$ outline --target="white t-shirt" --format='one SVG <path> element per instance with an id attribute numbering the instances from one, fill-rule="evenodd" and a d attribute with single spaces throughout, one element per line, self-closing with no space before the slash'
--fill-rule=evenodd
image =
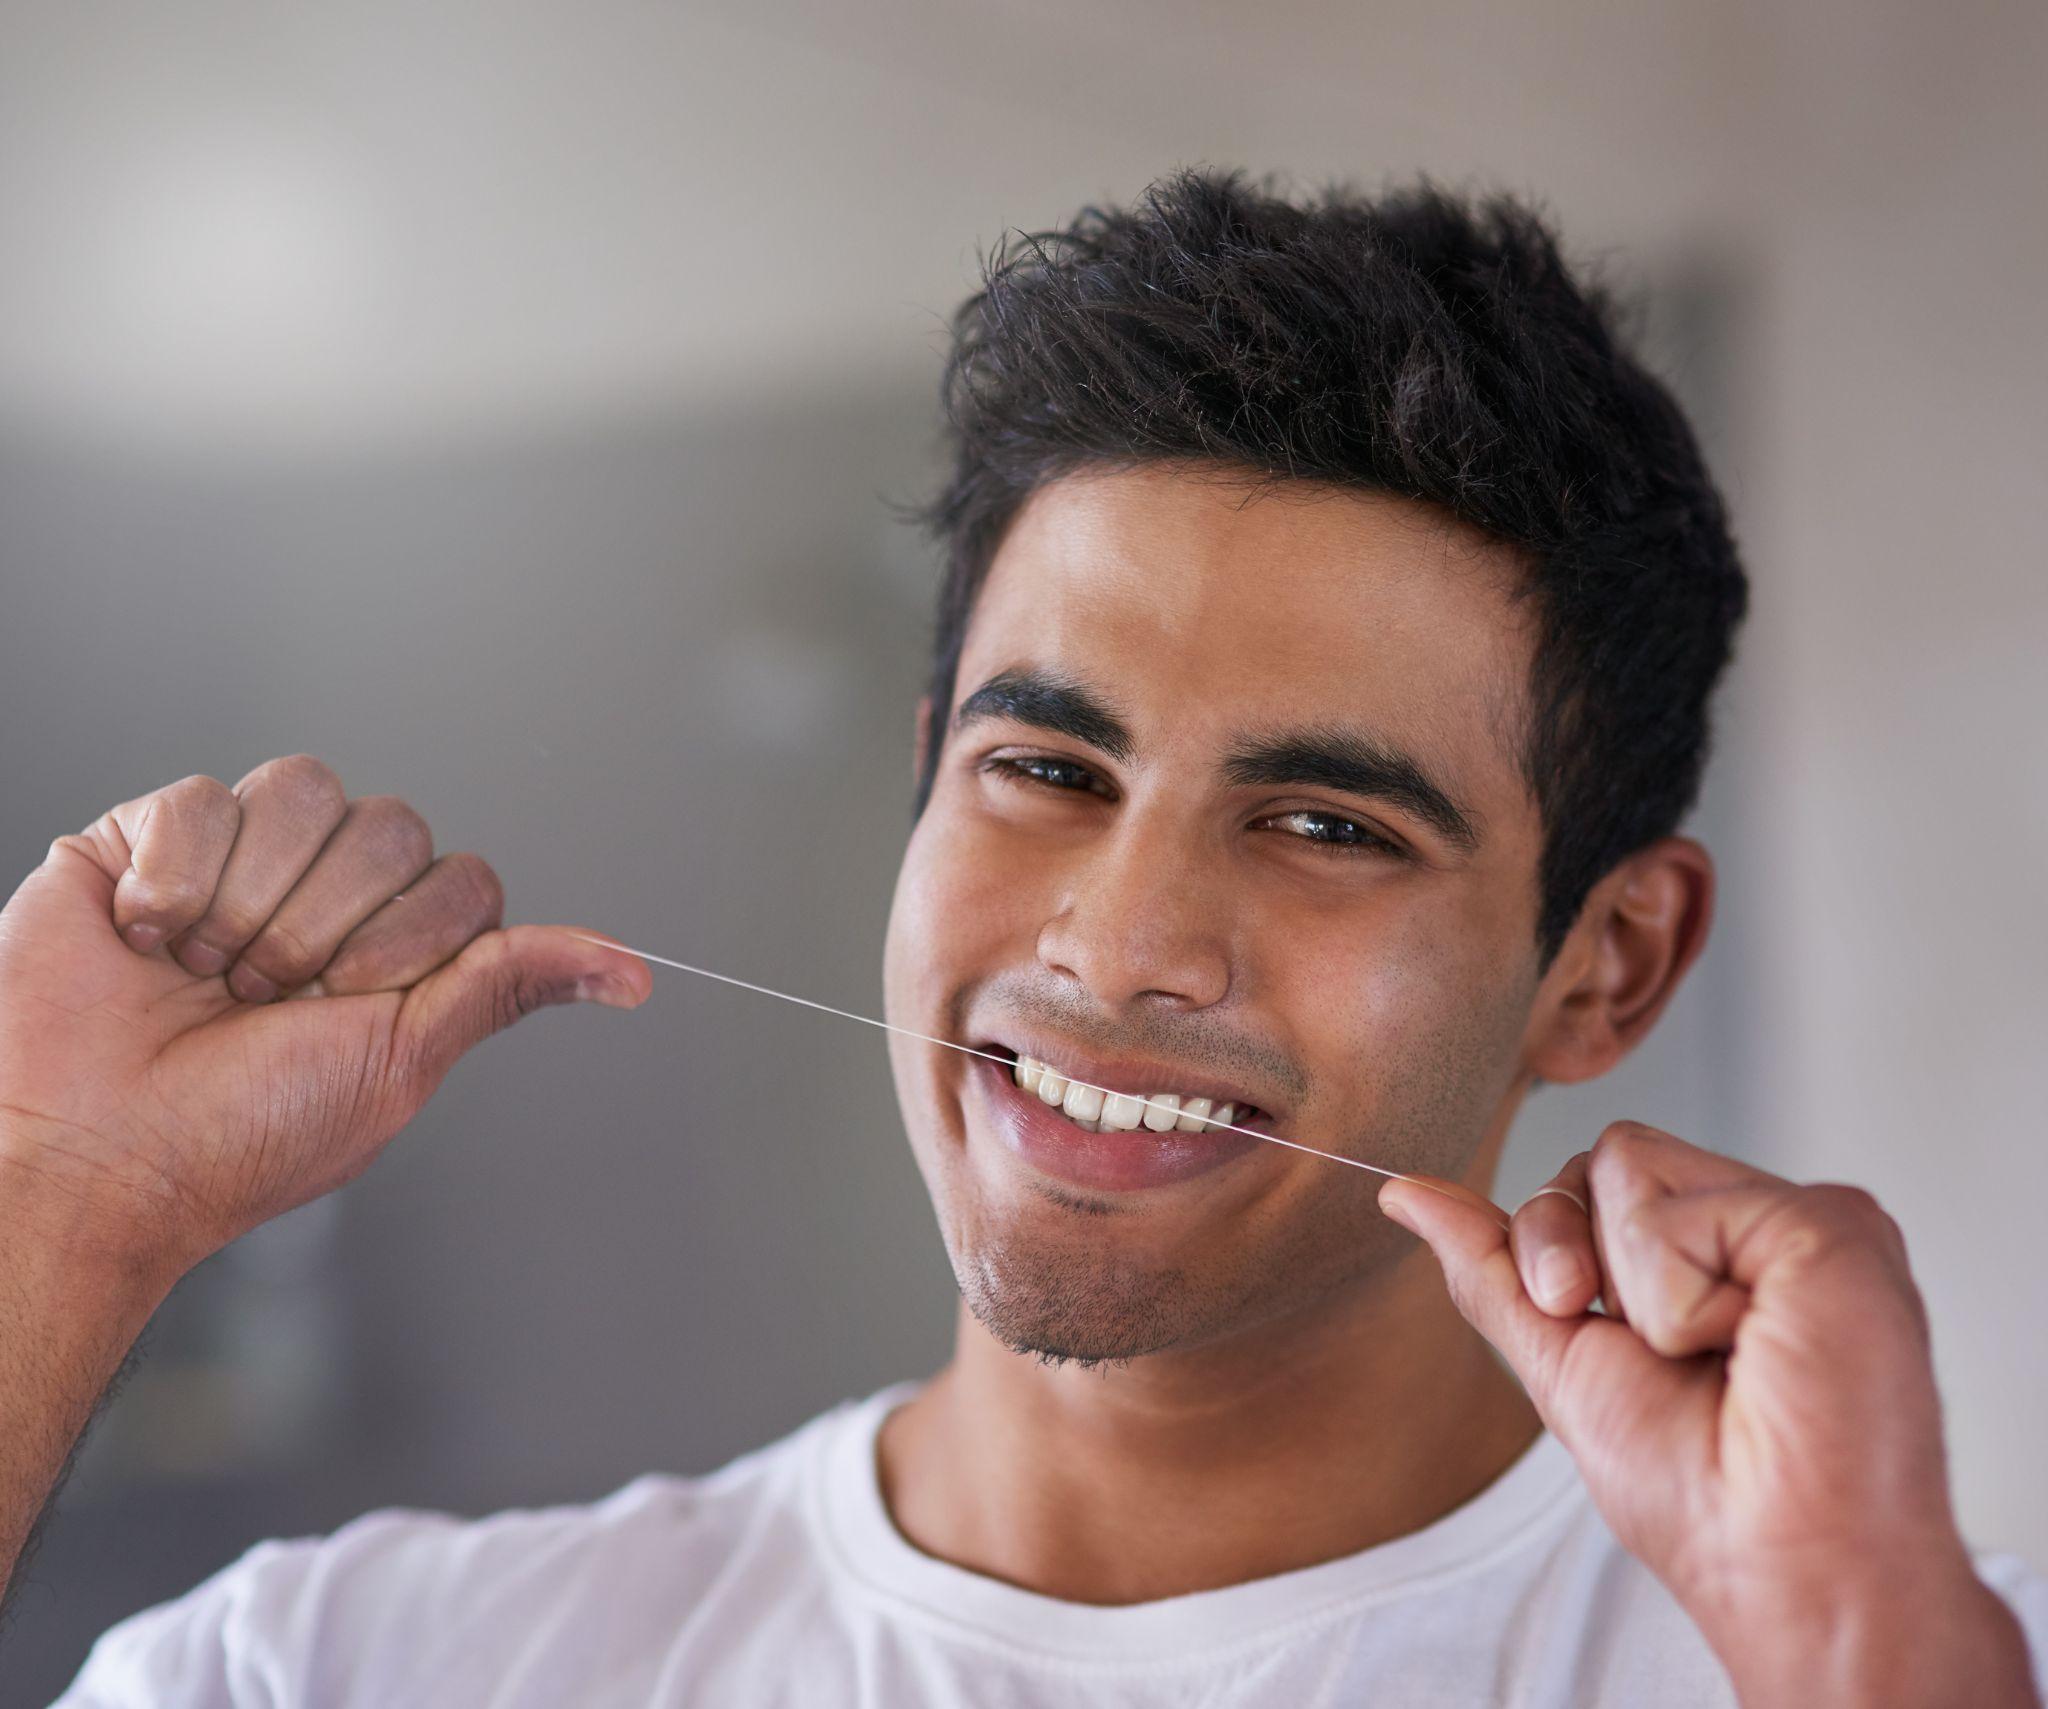
<path id="1" fill-rule="evenodd" d="M 1674 1600 L 1605 1530 L 1565 1450 L 1546 1435 L 1484 1493 L 1424 1530 L 1343 1559 L 1222 1589 L 1118 1608 L 1061 1603 L 919 1553 L 894 1529 L 878 1490 L 874 1439 L 883 1416 L 916 1388 L 904 1383 L 842 1406 L 704 1478 L 641 1477 L 595 1505 L 512 1511 L 474 1522 L 407 1510 L 372 1513 L 324 1539 L 264 1543 L 186 1596 L 120 1624 L 101 1639 L 59 1709 L 269 1709 L 559 1709 L 617 1705 L 899 1709 L 1247 1706 L 1292 1709 L 1512 1705 L 1519 1709 L 1686 1709 L 1734 1704 L 1725 1674 Z M 2039 1659 L 2048 1633 L 2048 1584 L 2007 1557 L 1980 1569 L 2022 1614 Z"/>

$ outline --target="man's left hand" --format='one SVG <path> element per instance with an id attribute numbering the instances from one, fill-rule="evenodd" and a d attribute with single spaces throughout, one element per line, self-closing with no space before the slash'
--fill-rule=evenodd
<path id="1" fill-rule="evenodd" d="M 1636 1123 L 1616 1123 L 1521 1209 L 1507 1230 L 1471 1203 L 1412 1183 L 1388 1182 L 1379 1203 L 1433 1248 L 1459 1310 L 1509 1361 L 1550 1429 L 1575 1457 L 1592 1496 L 1617 1538 L 1671 1589 L 1723 1661 L 1746 1707 L 2037 1704 L 2019 1624 L 1977 1577 L 1952 1515 L 1926 1319 L 1898 1228 L 1866 1192 L 1838 1185 L 1798 1186 Z"/>

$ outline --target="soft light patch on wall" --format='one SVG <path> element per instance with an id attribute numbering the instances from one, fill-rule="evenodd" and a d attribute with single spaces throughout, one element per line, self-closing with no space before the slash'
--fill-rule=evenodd
<path id="1" fill-rule="evenodd" d="M 292 139 L 257 132 L 223 132 L 156 146 L 117 174 L 102 205 L 82 212 L 95 231 L 89 276 L 64 328 L 73 365 L 89 399 L 120 417 L 138 410 L 222 425 L 292 411 L 344 411 L 385 328 L 386 253 L 373 200 L 343 160 Z"/>

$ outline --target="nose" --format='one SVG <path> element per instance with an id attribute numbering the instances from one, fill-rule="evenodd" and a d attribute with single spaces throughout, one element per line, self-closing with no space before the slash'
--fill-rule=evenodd
<path id="1" fill-rule="evenodd" d="M 1112 833 L 1092 843 L 1058 894 L 1057 910 L 1041 929 L 1036 947 L 1041 964 L 1079 984 L 1104 1007 L 1115 1010 L 1145 1001 L 1193 1011 L 1221 1002 L 1231 983 L 1231 913 L 1218 875 L 1202 861 L 1198 834 L 1166 812 L 1144 813 L 1129 803 Z"/>

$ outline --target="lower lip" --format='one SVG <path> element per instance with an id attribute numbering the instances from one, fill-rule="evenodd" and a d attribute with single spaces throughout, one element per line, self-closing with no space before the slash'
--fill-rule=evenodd
<path id="1" fill-rule="evenodd" d="M 983 1062 L 974 1065 L 987 1090 L 996 1132 L 1010 1150 L 1040 1172 L 1077 1186 L 1117 1192 L 1170 1185 L 1216 1170 L 1262 1144 L 1255 1135 L 1225 1130 L 1155 1133 L 1148 1129 L 1094 1133 L 1079 1127 L 1017 1083 L 1009 1065 Z"/>

